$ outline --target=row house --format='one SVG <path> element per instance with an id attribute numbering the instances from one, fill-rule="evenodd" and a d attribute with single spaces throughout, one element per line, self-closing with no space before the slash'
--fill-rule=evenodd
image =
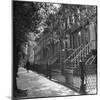
<path id="1" fill-rule="evenodd" d="M 73 27 L 67 31 L 64 31 L 65 36 L 63 37 L 66 37 L 62 39 L 62 46 L 61 48 L 61 44 L 59 40 L 53 38 L 55 37 L 50 33 L 44 34 L 43 35 L 38 42 L 38 46 L 34 49 L 34 62 L 40 64 L 44 64 L 51 63 L 51 64 L 57 61 L 60 62 L 60 58 L 63 57 L 63 60 L 67 61 L 65 60 L 77 49 L 82 45 L 83 47 L 87 45 L 87 44 L 91 42 L 91 49 L 96 49 L 96 26 L 97 28 L 96 24 L 97 24 L 95 19 L 92 23 L 91 21 L 87 22 L 86 19 L 83 24 L 84 25 L 77 26 L 73 25 Z M 62 26 L 66 27 L 64 23 Z M 92 19 L 93 21 L 93 18 L 96 19 L 94 16 Z M 77 55 L 79 52 L 78 50 Z"/>

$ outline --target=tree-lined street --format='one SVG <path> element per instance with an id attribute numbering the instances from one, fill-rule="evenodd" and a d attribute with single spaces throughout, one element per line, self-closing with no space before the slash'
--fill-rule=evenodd
<path id="1" fill-rule="evenodd" d="M 96 46 L 97 40 L 96 41 L 97 31 L 97 6 L 93 5 L 82 5 L 64 4 L 60 4 L 45 2 L 27 2 L 21 1 L 23 2 L 14 1 L 13 4 L 13 23 L 14 49 L 14 55 L 13 60 L 14 58 L 13 69 L 13 80 L 14 96 L 19 98 L 21 93 L 23 97 L 25 96 L 30 98 L 33 97 L 44 97 L 53 96 L 51 97 L 59 96 L 63 96 L 85 94 L 95 94 L 97 93 L 96 89 L 97 83 L 96 79 L 97 73 L 97 50 Z M 75 89 L 78 93 L 74 92 Z M 26 91 L 23 90 L 27 90 L 26 94 Z M 18 73 L 18 78 L 17 76 Z M 17 83 L 16 81 L 17 78 Z"/>

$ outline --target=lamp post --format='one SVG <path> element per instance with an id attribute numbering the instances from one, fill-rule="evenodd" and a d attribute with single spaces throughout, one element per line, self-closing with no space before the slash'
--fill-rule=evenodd
<path id="1" fill-rule="evenodd" d="M 61 69 L 62 75 L 64 72 L 64 63 L 63 62 L 65 54 L 65 48 L 62 49 L 61 62 Z"/>
<path id="2" fill-rule="evenodd" d="M 79 39 L 79 47 L 81 44 L 81 32 L 78 33 Z"/>
<path id="3" fill-rule="evenodd" d="M 79 90 L 80 94 L 84 94 L 82 95 L 86 94 L 86 90 L 85 77 L 85 70 L 84 69 L 85 65 L 84 61 L 83 63 L 81 59 L 79 65 L 80 63 L 80 74 L 81 72 L 80 77 L 81 81 L 80 92 Z"/>

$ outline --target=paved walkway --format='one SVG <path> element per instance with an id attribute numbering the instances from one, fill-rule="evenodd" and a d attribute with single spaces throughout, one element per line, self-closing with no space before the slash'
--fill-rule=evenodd
<path id="1" fill-rule="evenodd" d="M 75 95 L 79 95 L 79 94 L 72 90 L 60 84 L 56 83 L 52 81 L 51 81 L 43 76 L 35 72 L 31 71 L 27 72 L 26 69 L 22 68 L 19 68 L 18 75 L 20 76 L 17 78 L 17 82 L 18 88 L 25 90 L 27 89 L 28 91 L 28 95 L 27 97 L 31 98 L 31 97 L 35 98 L 33 97 L 43 97 L 62 96 Z"/>
<path id="2" fill-rule="evenodd" d="M 52 80 L 58 82 L 67 86 L 79 92 L 80 91 L 81 81 L 80 76 L 78 76 L 72 75 L 72 77 L 70 76 L 67 81 L 67 82 L 66 84 L 66 80 L 65 77 L 66 76 L 61 75 L 61 73 L 52 73 Z M 85 79 L 86 89 L 87 94 L 96 94 L 97 92 L 97 78 L 96 74 L 89 74 L 88 76 L 88 73 L 86 77 L 85 75 Z M 68 85 L 67 83 L 70 83 Z"/>

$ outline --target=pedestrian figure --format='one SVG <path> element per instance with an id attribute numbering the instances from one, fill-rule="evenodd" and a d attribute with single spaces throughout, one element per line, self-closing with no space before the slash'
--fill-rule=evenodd
<path id="1" fill-rule="evenodd" d="M 47 63 L 47 76 L 51 81 L 52 76 L 51 75 L 51 66 L 53 65 L 48 65 Z"/>
<path id="2" fill-rule="evenodd" d="M 28 60 L 26 64 L 27 74 L 29 72 L 30 66 L 30 62 Z"/>

